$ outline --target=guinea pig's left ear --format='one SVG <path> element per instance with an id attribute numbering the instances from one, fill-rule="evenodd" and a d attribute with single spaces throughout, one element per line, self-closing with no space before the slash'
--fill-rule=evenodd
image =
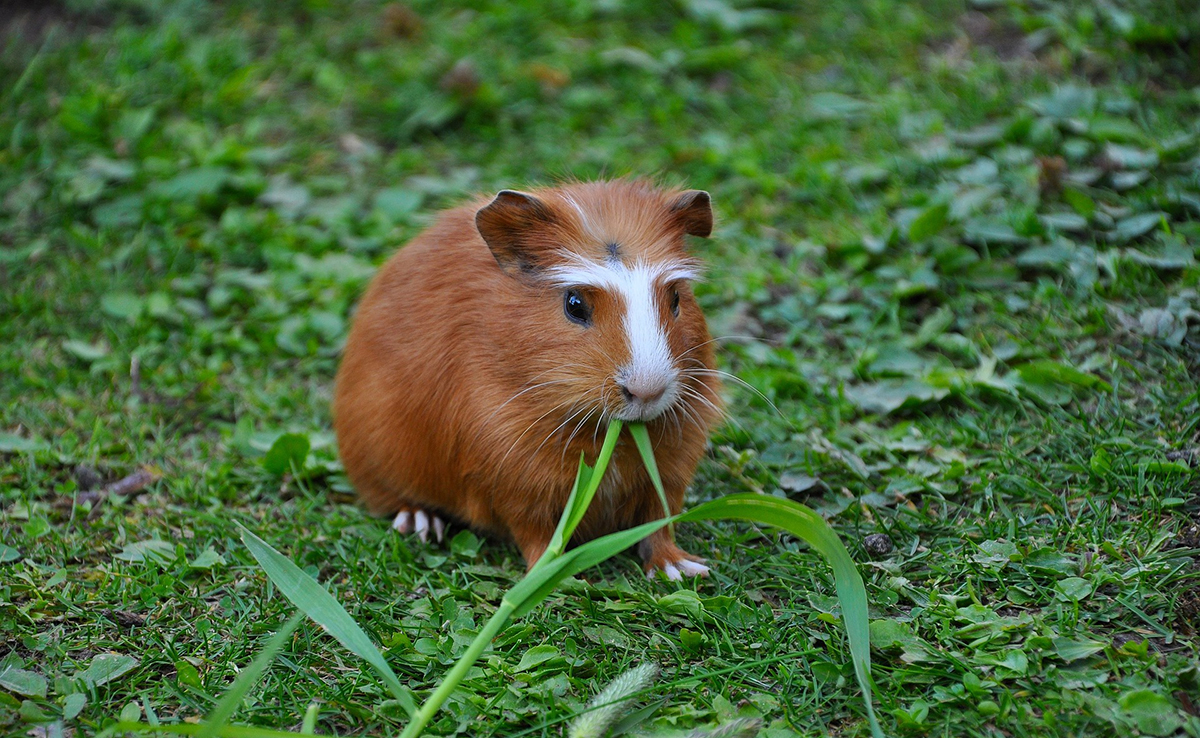
<path id="1" fill-rule="evenodd" d="M 477 211 L 475 221 L 478 230 L 502 269 L 513 276 L 534 271 L 540 266 L 548 246 L 546 231 L 557 222 L 553 212 L 542 200 L 530 194 L 511 190 L 501 190 L 492 202 Z"/>
<path id="2" fill-rule="evenodd" d="M 709 193 L 698 190 L 688 190 L 676 196 L 670 207 L 670 213 L 686 234 L 702 237 L 707 237 L 711 234 L 713 223 L 713 217 Z"/>

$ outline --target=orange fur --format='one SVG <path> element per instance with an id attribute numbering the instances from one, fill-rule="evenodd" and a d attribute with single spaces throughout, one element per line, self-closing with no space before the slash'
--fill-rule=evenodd
<path id="1" fill-rule="evenodd" d="M 475 218 L 489 203 L 483 199 L 449 211 L 386 263 L 368 288 L 354 320 L 335 388 L 335 427 L 344 468 L 370 510 L 381 514 L 418 506 L 516 543 L 530 566 L 543 554 L 572 486 L 581 453 L 593 464 L 609 413 L 623 401 L 612 375 L 629 356 L 621 323 L 621 296 L 590 290 L 594 324 L 584 328 L 564 318 L 562 290 L 538 282 L 538 271 L 563 260 L 562 249 L 598 262 L 606 258 L 610 243 L 619 244 L 621 260 L 656 261 L 686 259 L 684 232 L 706 235 L 712 221 L 707 196 L 689 198 L 635 180 L 573 184 L 534 192 L 536 208 L 517 198 L 497 197 L 498 206 Z M 719 413 L 719 383 L 711 372 L 686 376 L 680 381 L 705 402 L 686 392 L 677 402 L 681 407 L 649 421 L 648 426 L 672 512 L 677 512 Z M 602 488 L 571 542 L 575 543 L 661 517 L 661 505 L 629 435 L 622 433 Z M 679 317 L 670 316 L 668 285 L 659 285 L 656 301 L 675 365 L 683 369 L 713 370 L 713 348 L 702 312 L 686 284 L 680 286 Z M 663 530 L 639 548 L 649 568 L 686 556 Z"/>

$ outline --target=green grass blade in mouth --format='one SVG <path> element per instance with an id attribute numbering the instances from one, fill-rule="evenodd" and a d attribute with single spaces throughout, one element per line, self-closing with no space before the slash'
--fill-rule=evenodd
<path id="1" fill-rule="evenodd" d="M 581 455 L 579 471 L 562 515 L 542 560 L 546 560 L 549 555 L 562 554 L 574 531 L 584 516 L 601 482 L 616 445 L 623 423 L 618 419 L 613 419 L 609 425 L 596 460 L 595 467 L 589 466 Z"/>
<path id="2" fill-rule="evenodd" d="M 653 452 L 653 449 L 646 426 L 642 423 L 634 423 L 629 426 L 630 433 L 634 440 L 644 464 L 662 504 L 664 517 L 669 517 L 671 513 L 665 491 Z M 673 536 L 673 525 L 671 531 Z"/>

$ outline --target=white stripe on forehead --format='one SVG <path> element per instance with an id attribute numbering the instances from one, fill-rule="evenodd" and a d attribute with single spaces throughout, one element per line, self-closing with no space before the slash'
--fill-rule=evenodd
<path id="1" fill-rule="evenodd" d="M 659 310 L 655 303 L 655 291 L 658 284 L 679 280 L 697 279 L 701 272 L 696 262 L 680 259 L 652 264 L 640 260 L 629 266 L 615 259 L 599 263 L 571 253 L 565 255 L 569 263 L 547 269 L 546 277 L 558 287 L 589 286 L 620 294 L 625 307 L 623 322 L 631 356 L 630 364 L 620 368 L 625 380 L 642 385 L 664 385 L 673 380 L 676 372 L 665 333 L 659 319 Z"/>
<path id="2" fill-rule="evenodd" d="M 544 275 L 553 285 L 565 288 L 573 286 L 588 286 L 616 291 L 623 295 L 631 280 L 644 281 L 652 288 L 655 283 L 664 283 L 679 280 L 695 280 L 701 276 L 702 271 L 698 263 L 685 259 L 678 259 L 652 264 L 639 261 L 630 266 L 612 258 L 604 262 L 594 262 L 572 252 L 563 252 L 568 264 L 547 268 Z"/>

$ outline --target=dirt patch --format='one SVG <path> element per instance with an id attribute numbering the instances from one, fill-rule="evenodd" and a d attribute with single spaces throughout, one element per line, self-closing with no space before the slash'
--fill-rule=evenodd
<path id="1" fill-rule="evenodd" d="M 53 27 L 69 24 L 71 15 L 62 7 L 56 3 L 36 0 L 0 0 L 0 38 L 36 43 L 46 36 Z"/>
<path id="2" fill-rule="evenodd" d="M 998 58 L 1005 61 L 1017 59 L 1033 59 L 1033 52 L 1029 45 L 1027 35 L 1014 23 L 1001 21 L 983 13 L 971 10 L 960 17 L 957 24 L 973 47 L 989 49 Z"/>
<path id="3" fill-rule="evenodd" d="M 74 11 L 53 0 L 0 0 L 0 40 L 32 46 L 40 45 L 53 31 L 84 32 L 105 27 L 112 20 L 112 13 L 105 13 L 99 9 L 89 12 Z"/>
<path id="4" fill-rule="evenodd" d="M 930 47 L 934 55 L 952 66 L 957 66 L 965 62 L 974 51 L 981 50 L 988 52 L 1003 62 L 1020 63 L 1038 62 L 1038 58 L 1029 36 L 1016 24 L 1002 17 L 977 11 L 967 11 L 956 20 L 956 31 L 947 37 L 932 43 Z"/>

